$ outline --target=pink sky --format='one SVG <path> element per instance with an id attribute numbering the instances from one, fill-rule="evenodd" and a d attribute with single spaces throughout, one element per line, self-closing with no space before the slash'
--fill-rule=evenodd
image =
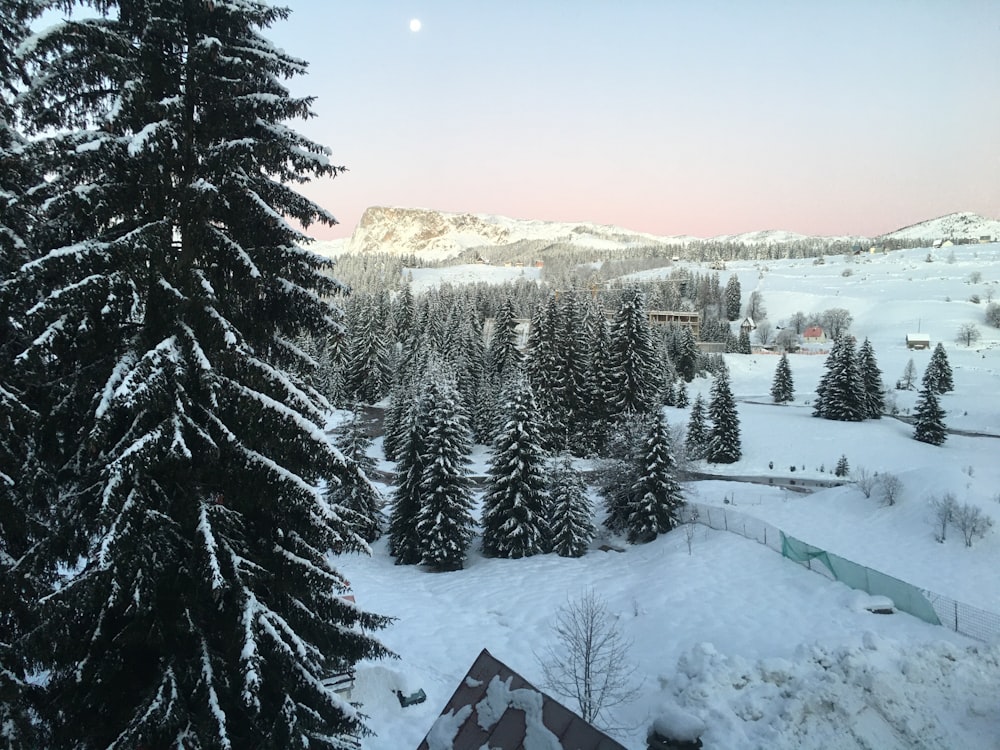
<path id="1" fill-rule="evenodd" d="M 293 92 L 317 96 L 314 119 L 298 127 L 333 150 L 335 161 L 350 168 L 341 178 L 314 182 L 303 191 L 338 217 L 341 226 L 313 228 L 318 238 L 347 236 L 370 204 L 504 215 L 519 218 L 612 224 L 655 234 L 714 235 L 779 228 L 808 234 L 877 234 L 955 211 L 972 211 L 1000 219 L 1000 2 L 844 0 L 837 2 L 568 2 L 380 2 L 341 7 L 313 0 L 295 4 L 294 17 L 269 33 L 281 47 L 311 62 L 311 75 L 292 83 Z M 407 29 L 413 16 L 423 21 L 419 34 Z"/>

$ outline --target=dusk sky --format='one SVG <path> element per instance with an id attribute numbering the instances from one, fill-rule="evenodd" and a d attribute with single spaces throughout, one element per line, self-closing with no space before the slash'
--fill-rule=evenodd
<path id="1" fill-rule="evenodd" d="M 339 218 L 340 227 L 312 229 L 319 239 L 349 235 L 367 206 L 382 205 L 504 215 L 517 218 L 610 224 L 655 234 L 707 236 L 779 228 L 808 234 L 880 234 L 926 219 L 965 209 L 1000 219 L 1000 3 L 995 0 L 879 0 L 718 2 L 699 0 L 503 0 L 387 0 L 335 3 L 328 0 L 294 0 L 292 18 L 266 32 L 281 48 L 310 62 L 310 74 L 291 82 L 293 93 L 315 95 L 315 119 L 295 127 L 333 150 L 335 162 L 351 170 L 340 178 L 310 183 L 303 191 Z M 409 30 L 413 18 L 421 20 L 419 32 Z"/>

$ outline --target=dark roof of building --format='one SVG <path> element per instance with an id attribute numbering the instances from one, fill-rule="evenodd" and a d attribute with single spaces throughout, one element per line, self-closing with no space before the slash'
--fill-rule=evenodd
<path id="1" fill-rule="evenodd" d="M 547 695 L 538 690 L 484 649 L 479 655 L 417 750 L 479 750 L 485 746 L 493 750 L 520 750 L 531 746 L 550 747 L 554 738 L 564 750 L 626 750 L 623 746 Z"/>

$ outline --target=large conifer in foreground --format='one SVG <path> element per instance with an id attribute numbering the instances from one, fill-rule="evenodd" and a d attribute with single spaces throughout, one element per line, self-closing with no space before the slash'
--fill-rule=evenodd
<path id="1" fill-rule="evenodd" d="M 922 383 L 923 388 L 932 390 L 939 395 L 954 390 L 953 374 L 943 344 L 939 341 L 933 351 L 923 376 Z"/>
<path id="2" fill-rule="evenodd" d="M 621 303 L 611 330 L 609 359 L 612 413 L 617 416 L 627 414 L 648 412 L 659 405 L 663 384 L 647 315 L 644 297 L 640 291 L 633 289 L 623 292 Z"/>
<path id="3" fill-rule="evenodd" d="M 792 375 L 786 352 L 782 354 L 775 371 L 771 389 L 771 393 L 773 401 L 778 404 L 787 403 L 793 400 L 794 396 L 794 388 Z"/>
<path id="4" fill-rule="evenodd" d="M 467 418 L 455 387 L 439 375 L 432 375 L 426 387 L 427 395 L 421 402 L 429 411 L 419 419 L 425 425 L 423 469 L 421 480 L 421 503 L 417 517 L 416 530 L 420 541 L 421 561 L 436 571 L 458 570 L 462 568 L 473 534 L 474 521 L 471 514 L 472 500 L 468 477 L 468 456 L 471 446 Z"/>
<path id="5" fill-rule="evenodd" d="M 945 413 L 940 405 L 936 391 L 926 387 L 920 392 L 914 413 L 915 417 L 914 439 L 934 445 L 942 445 L 948 437 L 944 421 Z"/>
<path id="6" fill-rule="evenodd" d="M 834 342 L 825 364 L 826 370 L 817 387 L 817 395 L 814 407 L 814 415 L 826 419 L 841 421 L 863 421 L 866 417 L 865 404 L 863 400 L 863 384 L 858 368 L 853 340 L 847 336 L 842 336 Z"/>
<path id="7" fill-rule="evenodd" d="M 541 445 L 542 437 L 538 424 L 538 410 L 530 385 L 522 380 L 512 385 L 506 408 L 508 419 L 498 435 L 490 462 L 487 489 L 482 500 L 482 550 L 488 557 L 521 558 L 547 551 L 551 543 L 550 529 L 548 523 L 549 499 L 544 477 L 545 455 Z"/>
<path id="8" fill-rule="evenodd" d="M 549 476 L 549 489 L 551 501 L 551 519 L 552 549 L 561 557 L 581 557 L 586 553 L 595 534 L 593 519 L 593 510 L 586 493 L 586 487 L 580 475 L 573 467 L 568 457 L 563 457 L 553 463 Z"/>
<path id="9" fill-rule="evenodd" d="M 668 532 L 680 523 L 679 515 L 683 500 L 681 487 L 676 478 L 676 466 L 669 429 L 666 419 L 661 414 L 655 416 L 641 451 L 638 456 L 637 479 L 631 490 L 631 503 L 626 524 L 629 542 L 649 542 L 659 534 Z"/>
<path id="10" fill-rule="evenodd" d="M 294 343 L 299 333 L 326 336 L 339 327 L 339 313 L 322 300 L 338 290 L 321 258 L 296 246 L 304 237 L 282 217 L 307 225 L 333 218 L 287 186 L 313 175 L 336 175 L 324 149 L 289 130 L 283 121 L 310 115 L 310 101 L 291 97 L 279 79 L 303 73 L 306 65 L 272 46 L 260 32 L 289 13 L 252 0 L 96 3 L 110 13 L 103 19 L 78 19 L 52 27 L 29 50 L 45 72 L 22 98 L 52 157 L 50 178 L 43 189 L 45 229 L 37 238 L 51 252 L 21 270 L 16 281 L 42 301 L 25 320 L 32 343 L 18 361 L 33 378 L 56 387 L 29 394 L 61 440 L 44 454 L 63 487 L 48 540 L 38 550 L 51 565 L 80 556 L 81 564 L 45 601 L 40 625 L 24 643 L 30 658 L 49 675 L 42 721 L 52 729 L 51 747 L 346 748 L 366 731 L 360 716 L 322 683 L 323 679 L 386 651 L 369 633 L 386 622 L 341 599 L 347 584 L 332 566 L 327 552 L 365 547 L 318 487 L 343 482 L 351 469 L 320 429 L 327 403 L 306 381 L 311 362 Z"/>
<path id="11" fill-rule="evenodd" d="M 870 341 L 867 337 L 858 349 L 857 362 L 858 373 L 861 384 L 861 399 L 864 418 L 869 419 L 880 419 L 884 408 L 885 392 L 880 370 L 877 363 L 873 347 Z"/>
<path id="12" fill-rule="evenodd" d="M 741 457 L 740 423 L 735 401 L 730 387 L 728 371 L 724 363 L 716 374 L 711 388 L 708 414 L 711 425 L 706 451 L 706 459 L 711 463 L 733 463 Z"/>

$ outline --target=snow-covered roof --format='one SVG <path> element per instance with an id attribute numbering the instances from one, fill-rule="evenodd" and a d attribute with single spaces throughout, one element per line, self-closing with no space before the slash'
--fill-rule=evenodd
<path id="1" fill-rule="evenodd" d="M 906 337 L 908 341 L 930 341 L 930 335 L 926 333 L 908 333 Z"/>
<path id="2" fill-rule="evenodd" d="M 626 750 L 623 746 L 550 697 L 538 690 L 484 649 L 479 655 L 417 750 L 478 750 L 486 746 L 493 750 L 515 750 L 524 747 L 562 748 L 566 750 Z"/>

